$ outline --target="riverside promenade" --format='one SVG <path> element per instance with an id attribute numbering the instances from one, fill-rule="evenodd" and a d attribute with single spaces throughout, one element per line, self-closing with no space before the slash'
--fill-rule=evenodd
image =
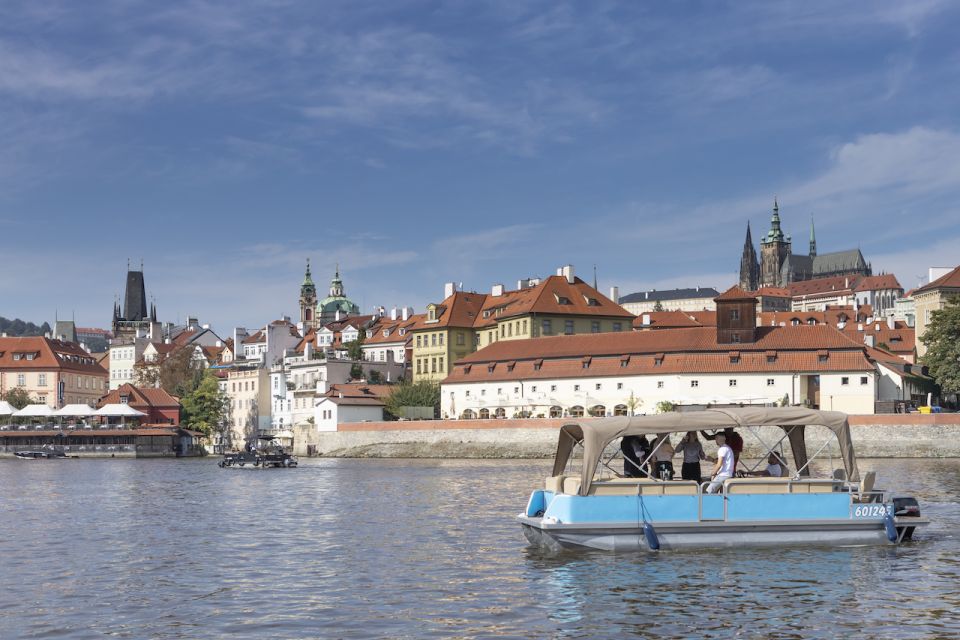
<path id="1" fill-rule="evenodd" d="M 309 435 L 298 431 L 295 438 L 297 455 L 314 455 L 331 457 L 435 458 L 552 458 L 556 449 L 557 429 L 569 419 L 491 419 L 487 420 L 437 420 L 347 423 L 339 425 L 338 431 Z M 854 446 L 859 457 L 893 458 L 960 458 L 960 414 L 913 414 L 851 415 L 850 421 Z M 762 455 L 755 438 L 746 438 L 745 456 Z M 770 434 L 764 438 L 772 443 L 782 435 L 777 428 L 767 428 Z M 827 454 L 839 455 L 832 441 L 826 449 Z M 808 438 L 818 437 L 819 428 L 809 428 Z"/>

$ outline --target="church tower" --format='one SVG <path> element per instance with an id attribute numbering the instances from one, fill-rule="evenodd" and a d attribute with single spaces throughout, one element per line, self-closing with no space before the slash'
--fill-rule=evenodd
<path id="1" fill-rule="evenodd" d="M 740 264 L 740 277 L 739 284 L 740 288 L 746 291 L 755 291 L 759 288 L 760 274 L 760 267 L 753 243 L 749 221 L 748 221 L 746 237 Z"/>
<path id="2" fill-rule="evenodd" d="M 811 258 L 815 258 L 817 254 L 817 251 L 815 235 L 814 223 L 812 213 L 811 216 L 810 230 L 809 251 L 809 255 Z"/>
<path id="3" fill-rule="evenodd" d="M 304 333 L 311 328 L 316 328 L 316 311 L 317 297 L 315 284 L 312 280 L 309 257 L 307 261 L 304 279 L 300 289 L 299 305 L 300 307 L 300 319 L 301 329 Z"/>
<path id="4" fill-rule="evenodd" d="M 777 200 L 775 199 L 771 221 L 771 228 L 761 242 L 761 262 L 760 285 L 764 287 L 783 287 L 788 284 L 782 277 L 781 270 L 785 262 L 791 254 L 791 238 L 782 232 Z"/>

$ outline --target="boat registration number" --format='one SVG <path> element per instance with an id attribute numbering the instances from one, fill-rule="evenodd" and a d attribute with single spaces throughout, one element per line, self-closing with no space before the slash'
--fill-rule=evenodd
<path id="1" fill-rule="evenodd" d="M 854 508 L 853 515 L 858 518 L 881 518 L 893 513 L 893 508 L 890 506 L 879 504 L 871 504 L 867 505 L 859 505 Z"/>

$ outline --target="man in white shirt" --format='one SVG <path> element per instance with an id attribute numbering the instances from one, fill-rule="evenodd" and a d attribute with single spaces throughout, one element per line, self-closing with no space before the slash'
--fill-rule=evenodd
<path id="1" fill-rule="evenodd" d="M 707 489 L 707 493 L 715 493 L 719 491 L 725 480 L 732 477 L 734 472 L 734 455 L 732 450 L 726 443 L 726 436 L 721 432 L 716 435 L 716 441 L 718 448 L 716 463 L 711 475 L 713 480 Z"/>
<path id="2" fill-rule="evenodd" d="M 774 452 L 770 452 L 767 460 L 768 464 L 764 470 L 760 471 L 745 472 L 742 474 L 746 476 L 763 477 L 782 477 L 784 474 L 784 466 L 779 455 Z"/>

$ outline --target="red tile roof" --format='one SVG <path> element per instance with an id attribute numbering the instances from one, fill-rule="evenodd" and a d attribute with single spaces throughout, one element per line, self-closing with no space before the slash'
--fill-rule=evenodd
<path id="1" fill-rule="evenodd" d="M 700 322 L 689 313 L 677 310 L 671 311 L 651 312 L 644 313 L 634 318 L 632 324 L 633 328 L 639 330 L 702 326 Z M 648 316 L 649 324 L 644 324 L 643 319 Z"/>
<path id="2" fill-rule="evenodd" d="M 853 290 L 860 292 L 861 291 L 883 290 L 887 289 L 902 290 L 902 287 L 893 274 L 883 274 L 874 276 L 863 276 L 858 278 Z"/>
<path id="3" fill-rule="evenodd" d="M 755 295 L 744 290 L 735 284 L 734 286 L 721 294 L 714 300 L 718 301 L 751 300 L 757 300 Z"/>
<path id="4" fill-rule="evenodd" d="M 922 293 L 938 289 L 945 288 L 953 289 L 954 288 L 960 288 L 960 265 L 948 273 L 933 281 L 925 285 L 914 290 L 914 293 Z"/>
<path id="5" fill-rule="evenodd" d="M 109 376 L 108 372 L 98 363 L 97 358 L 74 343 L 42 337 L 0 337 L 0 370 L 19 370 L 28 371 L 61 370 L 98 376 Z M 21 354 L 21 359 L 14 359 L 15 354 Z M 28 353 L 33 359 L 27 359 Z"/>
<path id="6" fill-rule="evenodd" d="M 99 400 L 97 406 L 101 407 L 107 404 L 121 404 L 121 396 L 129 396 L 128 404 L 134 408 L 143 407 L 166 408 L 179 406 L 179 400 L 161 388 L 139 387 L 126 383 L 108 393 Z"/>

